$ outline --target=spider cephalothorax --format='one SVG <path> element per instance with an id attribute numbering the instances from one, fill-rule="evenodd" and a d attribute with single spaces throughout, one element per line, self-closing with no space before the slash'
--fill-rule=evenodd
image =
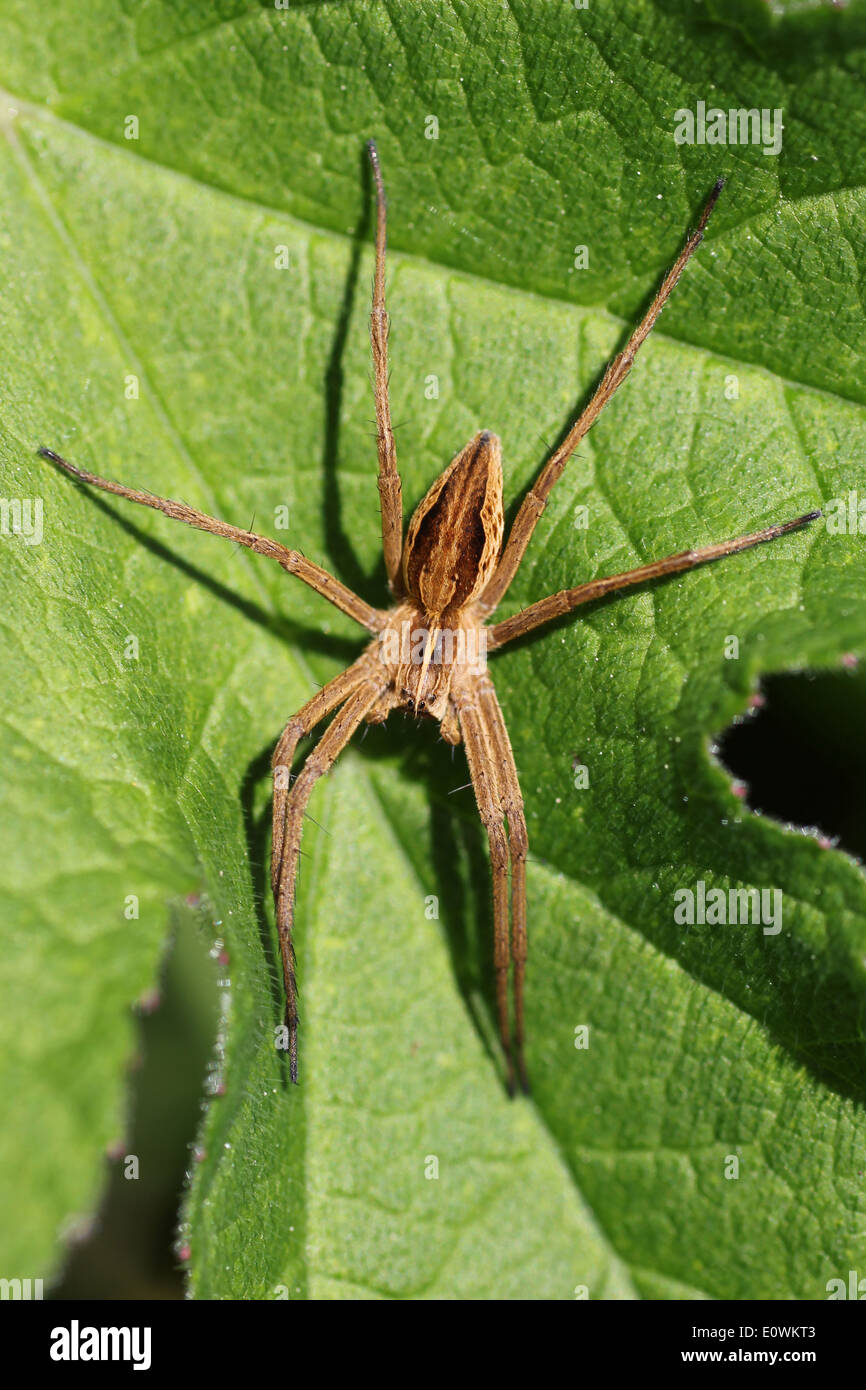
<path id="1" fill-rule="evenodd" d="M 363 722 L 382 722 L 398 707 L 439 720 L 443 737 L 452 744 L 463 742 L 480 815 L 488 836 L 493 879 L 494 941 L 497 1010 L 510 1090 L 517 1076 L 529 1088 L 523 1054 L 527 835 L 522 799 L 511 744 L 485 659 L 515 638 L 614 590 L 682 571 L 778 537 L 818 517 L 818 511 L 737 538 L 672 555 L 621 574 L 595 579 L 543 598 L 491 627 L 488 622 L 510 585 L 552 489 L 575 448 L 624 379 L 691 255 L 698 246 L 723 182 L 717 182 L 697 226 L 623 351 L 612 361 L 587 406 L 548 461 L 520 506 L 505 547 L 500 443 L 489 431 L 477 434 L 435 482 L 414 512 L 403 544 L 402 503 L 388 396 L 388 319 L 385 307 L 385 197 L 375 145 L 369 144 L 377 192 L 376 264 L 371 317 L 383 550 L 394 607 L 376 610 L 299 552 L 210 517 L 188 506 L 110 481 L 76 467 L 47 448 L 40 451 L 78 479 L 269 556 L 367 629 L 374 638 L 357 661 L 318 692 L 288 723 L 274 750 L 272 884 L 283 965 L 291 1079 L 297 1081 L 297 993 L 292 942 L 296 876 L 303 820 L 314 784 L 331 766 Z M 298 743 L 330 714 L 334 719 L 292 782 L 291 766 Z M 509 968 L 513 969 L 514 1033 L 508 1015 Z"/>

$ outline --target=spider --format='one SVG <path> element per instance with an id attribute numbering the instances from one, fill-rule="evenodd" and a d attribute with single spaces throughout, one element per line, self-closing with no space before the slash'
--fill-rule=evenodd
<path id="1" fill-rule="evenodd" d="M 190 506 L 104 479 L 43 448 L 38 451 L 76 479 L 268 556 L 365 628 L 374 637 L 358 659 L 316 693 L 287 723 L 273 754 L 273 832 L 271 876 L 286 998 L 285 1022 L 291 1081 L 298 1080 L 298 1018 L 293 933 L 296 877 L 303 821 L 314 784 L 329 770 L 363 722 L 381 724 L 396 708 L 440 721 L 443 740 L 464 745 L 479 815 L 488 836 L 493 888 L 496 1010 L 509 1092 L 530 1089 L 524 1053 L 524 985 L 527 954 L 526 891 L 527 829 L 517 771 L 508 733 L 485 656 L 583 604 L 619 590 L 687 570 L 781 536 L 818 518 L 818 511 L 735 538 L 680 553 L 549 595 L 504 620 L 488 624 L 515 576 L 551 492 L 573 452 L 623 381 L 702 237 L 725 180 L 717 181 L 697 225 L 624 348 L 609 364 L 588 404 L 549 458 L 521 504 L 504 546 L 503 490 L 500 440 L 488 430 L 478 433 L 439 476 L 415 510 L 404 541 L 401 486 L 390 414 L 388 352 L 389 319 L 385 303 L 386 196 L 376 145 L 368 141 L 376 204 L 375 264 L 370 325 L 373 366 L 383 553 L 393 606 L 375 609 L 302 553 L 203 514 Z M 329 715 L 333 720 L 292 781 L 291 768 L 298 743 Z M 512 974 L 514 1025 L 512 1033 L 508 986 Z"/>

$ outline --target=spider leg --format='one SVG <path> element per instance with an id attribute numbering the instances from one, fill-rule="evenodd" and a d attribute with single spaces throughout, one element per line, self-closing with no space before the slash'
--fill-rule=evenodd
<path id="1" fill-rule="evenodd" d="M 493 650 L 572 610 L 581 604 L 597 599 L 615 591 L 661 577 L 685 571 L 775 539 L 812 522 L 821 516 L 821 511 L 814 511 L 783 524 L 774 525 L 752 533 L 700 548 L 678 553 L 619 574 L 590 581 L 575 588 L 564 590 L 540 600 L 489 629 L 488 650 Z"/>
<path id="2" fill-rule="evenodd" d="M 274 750 L 272 759 L 273 781 L 273 825 L 271 879 L 272 892 L 276 892 L 279 876 L 285 828 L 285 819 L 292 763 L 298 743 L 324 718 L 348 698 L 369 674 L 370 659 L 367 652 L 359 659 L 316 693 L 287 723 Z"/>
<path id="3" fill-rule="evenodd" d="M 604 407 L 627 377 L 639 349 L 649 334 L 689 260 L 701 243 L 707 223 L 724 184 L 721 178 L 715 185 L 694 232 L 687 240 L 678 258 L 665 277 L 648 311 L 622 351 L 609 364 L 595 392 L 582 413 L 542 470 L 537 481 L 526 495 L 513 524 L 499 565 L 481 598 L 483 611 L 492 612 L 498 605 L 516 574 L 536 525 L 544 511 L 550 493 L 561 475 L 570 456 L 594 423 Z"/>
<path id="4" fill-rule="evenodd" d="M 330 768 L 358 729 L 366 714 L 382 693 L 381 683 L 366 679 L 348 698 L 306 760 L 287 797 L 279 867 L 276 877 L 275 910 L 283 964 L 291 1080 L 296 1083 L 298 1075 L 297 1056 L 297 992 L 292 937 L 297 866 L 305 811 L 315 784 Z"/>
<path id="5" fill-rule="evenodd" d="M 480 818 L 488 836 L 493 887 L 494 925 L 494 965 L 498 1022 L 506 1066 L 506 1079 L 509 1092 L 514 1095 L 515 1079 L 508 1006 L 509 938 L 508 867 L 509 851 L 499 790 L 499 771 L 496 746 L 493 742 L 481 704 L 480 680 L 475 679 L 468 685 L 457 700 L 463 740 Z"/>
<path id="6" fill-rule="evenodd" d="M 507 821 L 509 851 L 511 863 L 511 955 L 513 967 L 514 1016 L 515 1020 L 514 1047 L 518 1077 L 523 1090 L 528 1094 L 530 1089 L 524 1053 L 524 987 L 527 945 L 526 863 L 528 852 L 528 838 L 522 794 L 512 748 L 504 717 L 490 677 L 484 677 L 481 684 L 480 709 L 495 757 L 499 799 Z"/>
<path id="7" fill-rule="evenodd" d="M 390 413 L 388 359 L 388 339 L 390 323 L 385 304 L 386 201 L 383 180 L 375 142 L 370 140 L 367 146 L 375 181 L 377 217 L 376 236 L 376 259 L 370 325 L 371 343 L 374 368 L 380 503 L 384 559 L 390 587 L 395 595 L 403 592 L 401 565 L 403 544 L 402 531 L 402 493 Z"/>
<path id="8" fill-rule="evenodd" d="M 276 560 L 288 572 L 293 574 L 369 631 L 378 634 L 386 620 L 385 614 L 373 608 L 327 572 L 297 551 L 289 549 L 270 539 L 241 529 L 209 516 L 185 504 L 167 499 L 105 479 L 73 464 L 49 449 L 43 447 L 38 450 L 40 455 L 53 462 L 74 478 L 130 501 L 150 507 L 195 528 L 224 538 Z"/>

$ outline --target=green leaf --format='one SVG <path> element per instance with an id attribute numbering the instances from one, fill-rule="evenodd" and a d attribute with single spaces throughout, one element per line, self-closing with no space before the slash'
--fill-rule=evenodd
<path id="1" fill-rule="evenodd" d="M 862 1261 L 866 883 L 852 858 L 743 809 L 709 741 L 742 710 L 762 671 L 836 667 L 843 653 L 866 654 L 863 541 L 823 526 L 592 609 L 497 657 L 493 668 L 521 773 L 531 837 L 528 1027 L 532 1101 L 505 1099 L 492 1021 L 488 866 L 462 754 L 399 718 L 359 743 L 315 794 L 305 838 L 297 946 L 302 998 L 301 1085 L 292 1089 L 272 1041 L 281 1014 L 276 943 L 267 896 L 268 753 L 290 713 L 361 648 L 352 624 L 274 566 L 146 511 L 84 493 L 34 455 L 46 443 L 84 466 L 289 540 L 377 604 L 383 601 L 366 320 L 372 264 L 363 138 L 377 136 L 390 195 L 392 403 L 409 506 L 477 427 L 502 436 L 510 509 L 651 294 L 719 172 L 729 180 L 709 233 L 627 383 L 567 468 L 507 601 L 507 612 L 567 584 L 792 516 L 866 486 L 863 350 L 864 195 L 863 4 L 770 17 L 763 6 L 639 0 L 581 10 L 540 0 L 305 4 L 69 3 L 52 19 L 11 0 L 0 14 L 4 88 L 0 215 L 3 496 L 44 502 L 42 543 L 3 536 L 3 878 L 6 924 L 0 1027 L 2 1126 L 3 1273 L 50 1274 L 69 1232 L 99 1198 L 102 1150 L 121 1131 L 135 1001 L 153 989 L 173 902 L 203 890 L 226 954 L 219 1072 L 182 1225 L 196 1297 L 556 1298 L 817 1298 Z M 698 103 L 784 111 L 784 147 L 675 145 L 674 112 Z M 783 890 L 783 930 L 678 925 L 674 894 L 696 886 Z M 575 788 L 573 761 L 589 767 L 589 789 Z M 289 506 L 290 530 L 273 532 L 278 507 Z"/>

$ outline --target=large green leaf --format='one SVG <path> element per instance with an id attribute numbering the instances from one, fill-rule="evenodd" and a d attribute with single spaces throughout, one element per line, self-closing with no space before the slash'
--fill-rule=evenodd
<path id="1" fill-rule="evenodd" d="M 69 2 L 49 18 L 22 0 L 0 4 L 4 129 L 0 181 L 4 497 L 44 499 L 43 543 L 4 537 L 3 884 L 7 900 L 0 1038 L 2 1133 L 3 1274 L 50 1272 L 70 1224 L 98 1199 L 101 1152 L 120 1128 L 134 1001 L 152 988 L 174 899 L 205 888 L 228 958 L 220 1074 L 183 1223 L 198 1297 L 574 1297 L 824 1297 L 826 1281 L 862 1264 L 866 882 L 850 857 L 746 812 L 709 752 L 709 738 L 742 710 L 761 671 L 826 666 L 866 649 L 863 543 L 820 528 L 591 610 L 496 659 L 494 670 L 522 774 L 531 838 L 528 1021 L 532 1101 L 505 1099 L 491 1022 L 488 864 L 464 765 L 429 730 L 394 720 L 354 749 L 314 797 L 300 889 L 301 1087 L 292 1089 L 273 1041 L 281 1003 L 266 880 L 268 753 L 286 717 L 360 648 L 353 625 L 275 567 L 147 512 L 87 496 L 34 456 L 44 442 L 87 466 L 272 533 L 277 507 L 289 506 L 289 539 L 376 603 L 383 600 L 365 318 L 371 263 L 362 138 L 377 135 L 390 193 L 393 398 L 406 496 L 411 504 L 477 427 L 502 435 L 511 505 L 545 454 L 647 298 L 719 171 L 730 179 L 707 238 L 628 383 L 567 469 L 508 601 L 509 610 L 567 583 L 797 514 L 866 484 L 863 349 L 866 8 L 768 18 L 763 6 L 639 0 L 580 8 L 542 0 L 297 4 Z M 698 102 L 784 110 L 784 148 L 676 146 L 674 111 Z M 678 926 L 673 894 L 698 883 L 783 889 L 784 928 Z M 574 787 L 574 760 L 589 767 L 589 789 Z"/>

